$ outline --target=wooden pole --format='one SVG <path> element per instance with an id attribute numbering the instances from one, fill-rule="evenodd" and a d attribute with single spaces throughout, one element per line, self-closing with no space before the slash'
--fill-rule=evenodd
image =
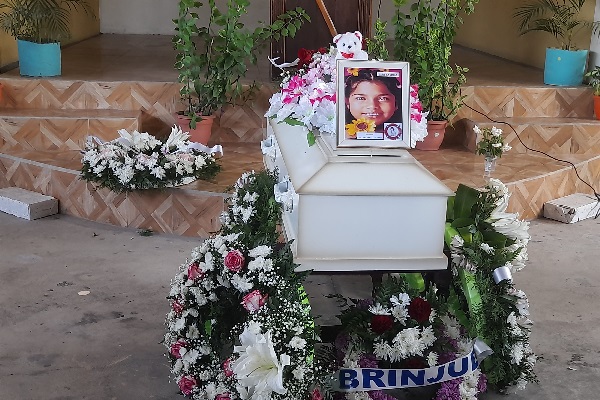
<path id="1" fill-rule="evenodd" d="M 316 2 L 323 16 L 331 34 L 333 38 L 337 35 L 337 31 L 332 20 L 326 7 L 323 0 L 316 0 Z"/>

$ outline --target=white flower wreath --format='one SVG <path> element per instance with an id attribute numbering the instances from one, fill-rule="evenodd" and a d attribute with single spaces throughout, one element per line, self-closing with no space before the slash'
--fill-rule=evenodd
<path id="1" fill-rule="evenodd" d="M 266 217 L 259 211 L 268 209 L 275 177 L 264 171 L 259 174 L 244 174 L 235 187 L 229 210 L 224 216 L 224 225 L 220 233 L 208 239 L 193 251 L 189 262 L 184 263 L 173 280 L 169 297 L 172 309 L 167 316 L 165 342 L 171 362 L 171 371 L 182 393 L 192 399 L 217 400 L 251 399 L 256 400 L 281 399 L 306 399 L 313 381 L 312 362 L 315 338 L 314 327 L 306 295 L 301 285 L 302 276 L 295 273 L 289 246 L 270 242 L 277 234 L 247 233 L 247 227 L 265 223 L 264 218 L 278 218 L 279 213 Z"/>

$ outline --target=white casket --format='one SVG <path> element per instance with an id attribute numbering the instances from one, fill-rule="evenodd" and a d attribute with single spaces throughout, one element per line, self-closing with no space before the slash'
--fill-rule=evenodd
<path id="1" fill-rule="evenodd" d="M 446 269 L 447 263 L 443 250 L 447 198 L 454 194 L 411 156 L 406 150 L 368 148 L 336 149 L 334 137 L 318 136 L 316 145 L 308 147 L 305 127 L 268 122 L 267 136 L 262 145 L 266 168 L 279 170 L 280 184 L 275 186 L 276 198 L 285 203 L 283 221 L 286 238 L 293 241 L 292 248 L 299 270 L 332 271 L 398 271 Z"/>

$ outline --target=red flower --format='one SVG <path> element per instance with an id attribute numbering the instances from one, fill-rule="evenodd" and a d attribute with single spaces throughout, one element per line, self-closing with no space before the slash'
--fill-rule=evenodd
<path id="1" fill-rule="evenodd" d="M 402 367 L 408 369 L 420 369 L 428 367 L 422 359 L 413 357 L 405 360 L 402 363 Z"/>
<path id="2" fill-rule="evenodd" d="M 178 380 L 178 385 L 181 391 L 184 395 L 189 396 L 192 392 L 193 388 L 197 385 L 195 378 L 191 376 L 183 376 Z"/>
<path id="3" fill-rule="evenodd" d="M 181 355 L 180 350 L 186 346 L 187 344 L 184 340 L 180 339 L 178 341 L 172 344 L 169 350 L 169 352 L 173 357 L 177 359 L 181 358 Z"/>
<path id="4" fill-rule="evenodd" d="M 428 321 L 430 315 L 432 310 L 430 303 L 426 300 L 422 298 L 419 297 L 412 299 L 408 307 L 408 313 L 410 317 L 420 323 L 424 323 L 424 322 Z"/>
<path id="5" fill-rule="evenodd" d="M 218 394 L 215 398 L 215 400 L 230 400 L 230 396 L 229 393 L 224 393 L 222 394 Z"/>
<path id="6" fill-rule="evenodd" d="M 318 388 L 315 388 L 312 393 L 312 399 L 310 400 L 324 400 L 324 399 Z"/>
<path id="7" fill-rule="evenodd" d="M 204 276 L 204 273 L 197 262 L 192 262 L 188 267 L 187 273 L 189 281 L 190 280 L 195 280 Z"/>
<path id="8" fill-rule="evenodd" d="M 232 272 L 239 272 L 243 268 L 245 260 L 243 254 L 238 250 L 232 250 L 227 253 L 224 259 L 224 265 Z"/>
<path id="9" fill-rule="evenodd" d="M 231 365 L 230 367 L 231 361 L 229 358 L 225 360 L 222 365 L 224 373 L 225 373 L 226 377 L 230 377 L 234 375 L 233 371 L 231 369 Z"/>
<path id="10" fill-rule="evenodd" d="M 175 300 L 174 302 L 173 300 L 172 307 L 173 311 L 178 315 L 180 315 L 182 312 L 184 308 L 184 306 L 178 301 L 180 300 Z"/>
<path id="11" fill-rule="evenodd" d="M 303 48 L 298 49 L 298 54 L 299 62 L 298 67 L 301 68 L 307 65 L 312 61 L 312 57 L 314 53 L 314 51 Z"/>
<path id="12" fill-rule="evenodd" d="M 324 54 L 328 53 L 328 49 L 324 47 L 320 47 L 318 50 L 319 53 Z"/>
<path id="13" fill-rule="evenodd" d="M 381 334 L 391 329 L 393 325 L 393 318 L 388 315 L 374 315 L 371 319 L 371 328 L 376 334 Z"/>

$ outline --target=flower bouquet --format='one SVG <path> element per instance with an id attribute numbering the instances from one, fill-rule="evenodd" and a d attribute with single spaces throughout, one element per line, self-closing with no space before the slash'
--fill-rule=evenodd
<path id="1" fill-rule="evenodd" d="M 505 144 L 501 129 L 495 127 L 482 129 L 475 125 L 473 130 L 479 138 L 477 145 L 477 154 L 486 156 L 487 157 L 500 158 L 504 152 L 508 151 L 512 148 L 507 144 Z"/>
<path id="2" fill-rule="evenodd" d="M 290 246 L 277 244 L 276 224 L 281 211 L 272 199 L 272 188 L 277 181 L 275 175 L 264 173 L 245 173 L 235 185 L 229 209 L 222 217 L 223 227 L 219 233 L 208 239 L 192 252 L 191 259 L 184 263 L 173 280 L 169 296 L 171 309 L 166 319 L 167 330 L 164 343 L 168 350 L 172 373 L 182 393 L 187 397 L 198 400 L 272 399 L 289 400 L 304 400 L 308 398 L 314 380 L 312 365 L 315 337 L 314 326 L 306 294 L 301 285 L 304 275 L 295 273 Z M 261 224 L 272 229 L 248 230 Z"/>
<path id="3" fill-rule="evenodd" d="M 81 178 L 96 183 L 101 187 L 106 187 L 116 192 L 161 188 L 189 183 L 197 179 L 209 179 L 215 177 L 221 168 L 212 155 L 214 151 L 219 151 L 219 147 L 210 149 L 196 143 L 189 142 L 187 133 L 182 132 L 180 127 L 174 126 L 168 138 L 164 142 L 147 133 L 141 133 L 137 131 L 130 133 L 123 129 L 119 130 L 119 138 L 106 143 L 97 138 L 89 137 L 84 150 L 82 160 Z"/>

